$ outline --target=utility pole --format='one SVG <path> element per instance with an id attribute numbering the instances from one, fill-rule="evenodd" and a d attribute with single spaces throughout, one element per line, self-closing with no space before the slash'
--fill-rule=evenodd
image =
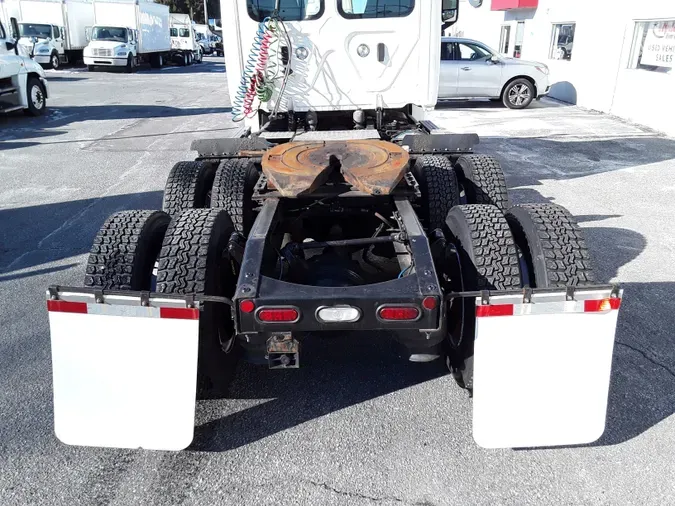
<path id="1" fill-rule="evenodd" d="M 208 20 L 207 5 L 207 0 L 204 0 L 204 17 L 205 21 L 204 21 L 207 26 L 209 26 Z"/>

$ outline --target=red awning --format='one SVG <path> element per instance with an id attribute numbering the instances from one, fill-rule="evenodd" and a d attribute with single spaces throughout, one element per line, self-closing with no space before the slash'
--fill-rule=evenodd
<path id="1" fill-rule="evenodd" d="M 538 0 L 492 0 L 491 9 L 493 11 L 500 11 L 513 9 L 536 8 L 538 7 Z"/>

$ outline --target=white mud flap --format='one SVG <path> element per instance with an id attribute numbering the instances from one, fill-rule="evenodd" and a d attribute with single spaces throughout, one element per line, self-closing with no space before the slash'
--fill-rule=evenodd
<path id="1" fill-rule="evenodd" d="M 533 447 L 584 444 L 597 440 L 604 433 L 613 349 L 621 292 L 598 288 L 578 290 L 569 301 L 570 293 L 533 293 L 530 303 L 523 303 L 523 294 L 491 296 L 488 304 L 483 305 L 480 297 L 476 302 L 477 319 L 474 352 L 473 432 L 475 441 L 482 447 L 491 448 Z"/>
<path id="2" fill-rule="evenodd" d="M 52 352 L 55 434 L 63 443 L 74 445 L 162 450 L 182 450 L 193 440 L 197 368 L 199 323 L 199 309 L 186 307 L 185 300 L 167 299 L 152 299 L 143 306 L 139 295 L 105 296 L 103 303 L 96 303 L 92 293 L 58 293 L 58 300 L 48 300 Z"/>

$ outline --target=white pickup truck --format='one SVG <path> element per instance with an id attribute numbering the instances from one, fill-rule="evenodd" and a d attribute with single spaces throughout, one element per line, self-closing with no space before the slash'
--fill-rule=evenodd
<path id="1" fill-rule="evenodd" d="M 46 110 L 46 101 L 48 97 L 48 86 L 44 70 L 41 66 L 30 58 L 21 48 L 16 41 L 18 34 L 18 25 L 13 17 L 11 21 L 13 34 L 10 36 L 10 28 L 3 25 L 0 20 L 0 113 L 6 113 L 22 109 L 27 114 L 35 116 L 43 115 Z"/>

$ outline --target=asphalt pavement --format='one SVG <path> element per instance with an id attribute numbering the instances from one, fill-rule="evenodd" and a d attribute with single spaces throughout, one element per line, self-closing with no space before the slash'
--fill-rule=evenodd
<path id="1" fill-rule="evenodd" d="M 48 71 L 52 94 L 47 117 L 30 119 L 16 113 L 0 120 L 0 505 L 294 504 L 417 505 L 494 504 L 673 504 L 675 499 L 675 315 L 672 309 L 675 292 L 675 140 L 608 116 L 545 100 L 524 111 L 512 111 L 490 102 L 443 103 L 432 116 L 437 125 L 459 132 L 475 131 L 482 137 L 478 152 L 494 154 L 502 161 L 514 202 L 556 202 L 569 208 L 583 226 L 602 281 L 620 280 L 625 288 L 614 356 L 606 432 L 598 442 L 580 447 L 526 450 L 484 450 L 471 437 L 471 400 L 444 372 L 442 364 L 410 364 L 402 361 L 382 336 L 361 335 L 318 339 L 304 347 L 302 370 L 274 372 L 240 363 L 227 399 L 198 401 L 194 445 L 180 453 L 69 447 L 59 442 L 53 434 L 50 347 L 44 291 L 49 284 L 80 285 L 91 241 L 108 214 L 122 209 L 159 209 L 166 177 L 174 162 L 195 158 L 189 148 L 192 139 L 230 135 L 237 127 L 230 121 L 226 71 L 220 60 L 208 57 L 205 64 L 126 74 L 79 70 Z M 569 375 L 586 374 L 570 362 Z"/>

